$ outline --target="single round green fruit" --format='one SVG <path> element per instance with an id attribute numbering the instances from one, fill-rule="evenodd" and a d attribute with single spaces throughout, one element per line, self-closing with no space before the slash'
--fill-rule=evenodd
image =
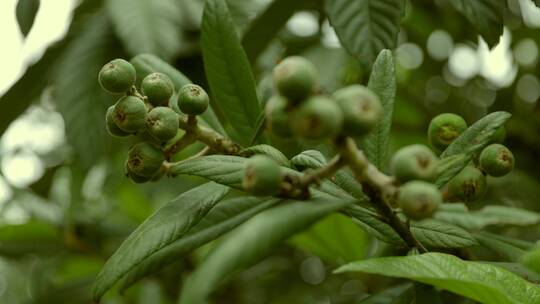
<path id="1" fill-rule="evenodd" d="M 106 114 L 106 127 L 107 131 L 111 136 L 116 137 L 125 137 L 131 134 L 129 133 L 124 131 L 118 127 L 114 121 L 114 112 L 115 106 L 113 105 L 108 108 Z"/>
<path id="2" fill-rule="evenodd" d="M 182 87 L 179 92 L 178 97 L 178 106 L 181 111 L 186 114 L 191 115 L 199 115 L 205 112 L 209 105 L 209 97 L 205 90 L 201 87 L 197 85 L 193 84 L 187 84 Z"/>
<path id="3" fill-rule="evenodd" d="M 383 108 L 377 95 L 367 88 L 361 85 L 352 85 L 336 91 L 333 95 L 333 98 L 341 108 L 344 118 L 344 123 L 342 132 L 347 135 L 354 136 L 361 136 L 369 133 L 382 117 L 383 112 Z"/>
<path id="4" fill-rule="evenodd" d="M 155 106 L 167 106 L 170 99 L 174 92 L 174 85 L 169 77 L 162 73 L 156 72 L 148 75 L 142 80 L 141 84 L 141 88 L 142 94 L 146 96 L 151 104 Z"/>
<path id="5" fill-rule="evenodd" d="M 136 71 L 134 67 L 127 61 L 123 59 L 114 59 L 108 63 L 103 66 L 98 75 L 98 80 L 102 88 L 106 91 L 112 93 L 125 93 L 132 87 L 135 82 L 136 78 Z"/>
<path id="6" fill-rule="evenodd" d="M 277 136 L 284 137 L 290 137 L 292 134 L 289 118 L 289 114 L 287 108 L 288 102 L 283 96 L 275 95 L 270 98 L 267 102 L 265 108 L 266 120 L 266 124 L 268 131 Z"/>
<path id="7" fill-rule="evenodd" d="M 402 183 L 412 180 L 421 180 L 432 181 L 436 176 L 437 172 L 438 160 L 435 154 L 427 146 L 419 144 L 414 144 L 402 148 L 395 153 L 391 161 L 391 170 L 393 175 Z"/>
<path id="8" fill-rule="evenodd" d="M 126 161 L 125 168 L 125 175 L 135 183 L 139 184 L 141 183 L 145 183 L 151 180 L 151 177 L 142 176 L 138 175 L 131 171 L 131 170 L 129 167 L 127 162 Z"/>
<path id="9" fill-rule="evenodd" d="M 496 177 L 500 177 L 505 175 L 512 171 L 514 167 L 514 157 L 512 153 L 508 148 L 503 145 L 499 144 L 492 144 L 484 148 L 479 157 L 480 166 L 484 172 L 491 176 Z"/>
<path id="10" fill-rule="evenodd" d="M 113 118 L 114 123 L 122 130 L 126 132 L 133 133 L 139 131 L 145 127 L 145 121 L 147 113 L 147 109 L 145 104 L 143 100 L 137 97 L 133 96 L 124 96 L 118 100 L 114 107 Z"/>
<path id="11" fill-rule="evenodd" d="M 447 189 L 448 198 L 453 201 L 471 202 L 480 199 L 487 192 L 487 181 L 485 175 L 478 168 L 471 166 L 467 166 L 452 179 L 448 182 Z"/>
<path id="12" fill-rule="evenodd" d="M 167 141 L 174 137 L 178 131 L 179 125 L 178 115 L 171 108 L 165 107 L 154 107 L 148 114 L 146 118 L 146 124 L 149 134 L 157 140 L 163 142 Z"/>
<path id="13" fill-rule="evenodd" d="M 128 154 L 128 158 L 127 165 L 130 171 L 139 176 L 147 177 L 151 177 L 155 174 L 160 170 L 162 164 L 165 159 L 161 151 L 153 145 L 147 142 L 142 142 L 134 145 L 129 149 Z"/>
<path id="14" fill-rule="evenodd" d="M 246 161 L 244 170 L 243 185 L 244 190 L 254 195 L 261 196 L 269 196 L 278 194 L 281 188 L 282 175 L 280 166 L 272 159 L 263 155 L 255 155 Z"/>
<path id="15" fill-rule="evenodd" d="M 433 118 L 430 123 L 428 129 L 428 138 L 430 143 L 433 147 L 442 151 L 447 147 L 462 133 L 467 129 L 467 124 L 464 119 L 460 116 L 452 113 L 443 113 Z"/>
<path id="16" fill-rule="evenodd" d="M 291 126 L 294 134 L 307 139 L 315 140 L 335 137 L 341 132 L 343 121 L 343 114 L 340 108 L 334 100 L 321 96 L 314 96 L 309 98 L 296 109 L 292 113 L 291 122 Z"/>
<path id="17" fill-rule="evenodd" d="M 318 77 L 316 68 L 311 62 L 304 58 L 299 56 L 292 56 L 284 59 L 273 69 L 273 76 L 274 84 L 279 93 L 289 99 L 290 101 L 295 102 L 301 101 L 311 94 L 312 94 L 315 89 Z"/>
<path id="18" fill-rule="evenodd" d="M 420 220 L 431 216 L 443 202 L 442 195 L 436 186 L 430 183 L 423 181 L 410 181 L 400 187 L 398 197 L 398 204 L 404 214 L 409 218 L 415 220 Z"/>

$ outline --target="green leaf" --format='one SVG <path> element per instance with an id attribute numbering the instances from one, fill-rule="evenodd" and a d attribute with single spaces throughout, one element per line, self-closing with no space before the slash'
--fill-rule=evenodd
<path id="1" fill-rule="evenodd" d="M 33 220 L 22 224 L 10 224 L 0 226 L 0 255 L 7 256 L 20 257 L 25 254 L 57 254 L 61 252 L 64 247 L 62 236 L 59 230 L 55 227 L 47 223 L 40 221 Z"/>
<path id="2" fill-rule="evenodd" d="M 479 152 L 490 142 L 497 129 L 505 124 L 506 121 L 511 117 L 510 113 L 500 111 L 491 113 L 479 120 L 471 126 L 456 139 L 440 156 L 444 160 L 446 158 L 457 155 L 464 155 L 461 157 L 455 157 L 451 166 L 436 179 L 435 184 L 439 187 L 443 186 L 463 169 L 473 158 Z"/>
<path id="3" fill-rule="evenodd" d="M 167 60 L 171 59 L 178 51 L 180 47 L 181 38 L 181 32 L 180 23 L 178 18 L 181 14 L 179 8 L 173 0 L 148 1 L 144 0 L 107 0 L 105 4 L 106 10 L 114 27 L 116 33 L 130 54 L 135 55 L 141 53 L 151 53 L 159 56 Z"/>
<path id="4" fill-rule="evenodd" d="M 308 230 L 301 233 L 293 237 L 290 241 L 294 245 L 320 257 L 325 259 L 330 262 L 335 263 L 351 262 L 357 260 L 363 259 L 367 251 L 368 241 L 366 233 L 354 224 L 351 219 L 340 214 L 333 214 L 323 219 L 314 225 Z"/>
<path id="5" fill-rule="evenodd" d="M 394 286 L 384 289 L 384 290 L 365 298 L 358 302 L 358 304 L 409 304 L 414 303 L 415 295 L 414 285 L 410 283 L 406 283 Z"/>
<path id="6" fill-rule="evenodd" d="M 122 244 L 109 259 L 99 274 L 94 285 L 92 293 L 95 301 L 99 301 L 102 295 L 124 275 L 154 253 L 183 237 L 228 193 L 228 188 L 214 183 L 207 183 L 182 194 L 159 209 L 139 226 Z"/>
<path id="7" fill-rule="evenodd" d="M 136 69 L 137 74 L 137 78 L 139 82 L 147 75 L 154 72 L 159 72 L 168 75 L 171 79 L 177 92 L 184 85 L 192 83 L 190 79 L 174 67 L 153 54 L 139 54 L 131 59 L 130 61 Z M 222 126 L 211 107 L 209 107 L 201 116 L 204 123 L 208 124 L 208 126 L 226 136 L 226 134 Z"/>
<path id="8" fill-rule="evenodd" d="M 455 224 L 469 230 L 478 230 L 491 225 L 507 225 L 526 226 L 536 224 L 540 222 L 540 214 L 530 211 L 518 208 L 494 205 L 488 205 L 479 210 L 469 210 L 465 204 L 461 203 L 443 204 L 434 216 L 436 219 Z"/>
<path id="9" fill-rule="evenodd" d="M 500 37 L 503 33 L 503 9 L 505 5 L 505 0 L 477 0 L 473 1 L 467 0 L 450 0 L 449 2 L 460 12 L 464 15 L 491 47 L 495 46 L 499 41 Z"/>
<path id="10" fill-rule="evenodd" d="M 16 15 L 18 24 L 22 34 L 25 38 L 31 29 L 40 6 L 40 0 L 18 0 L 16 10 Z"/>
<path id="11" fill-rule="evenodd" d="M 345 212 L 353 218 L 353 222 L 363 229 L 369 234 L 382 241 L 386 243 L 402 247 L 406 245 L 399 236 L 393 229 L 393 228 L 383 221 L 381 217 L 374 211 L 357 205 L 355 205 L 347 208 Z"/>
<path id="12" fill-rule="evenodd" d="M 378 53 L 384 49 L 394 49 L 396 45 L 397 35 L 399 31 L 400 22 L 404 9 L 404 0 L 329 0 L 325 2 L 325 10 L 332 25 L 344 48 L 364 64 L 369 65 L 373 62 Z"/>
<path id="13" fill-rule="evenodd" d="M 395 66 L 392 54 L 390 50 L 382 50 L 379 54 L 374 64 L 368 84 L 368 88 L 378 95 L 383 106 L 384 114 L 381 120 L 369 134 L 362 138 L 361 142 L 361 146 L 367 157 L 375 166 L 381 170 L 385 170 L 387 165 L 389 148 L 389 140 L 392 122 L 394 104 L 396 93 L 396 83 Z"/>
<path id="14" fill-rule="evenodd" d="M 110 146 L 111 140 L 106 131 L 104 120 L 107 107 L 115 102 L 114 98 L 104 92 L 97 81 L 97 76 L 102 65 L 116 55 L 110 52 L 118 47 L 110 30 L 110 24 L 104 14 L 97 12 L 83 24 L 84 31 L 80 33 L 64 52 L 56 66 L 54 98 L 58 109 L 64 119 L 68 141 L 74 147 L 75 156 L 82 168 L 87 169 L 96 163 L 96 157 L 103 157 Z"/>
<path id="15" fill-rule="evenodd" d="M 229 133 L 233 139 L 242 145 L 248 146 L 257 122 L 257 118 L 261 110 L 256 90 L 256 86 L 249 62 L 237 36 L 234 23 L 224 0 L 206 0 L 203 16 L 201 40 L 204 64 L 206 73 L 213 99 L 213 104 L 229 123 L 228 127 L 233 130 Z"/>
<path id="16" fill-rule="evenodd" d="M 486 232 L 478 232 L 474 234 L 475 237 L 481 245 L 499 254 L 506 259 L 510 261 L 519 261 L 526 251 L 532 248 L 533 244 L 528 242 L 509 238 L 502 236 Z"/>
<path id="17" fill-rule="evenodd" d="M 264 144 L 252 146 L 242 150 L 242 154 L 247 156 L 251 156 L 256 154 L 260 154 L 265 155 L 271 158 L 281 165 L 281 166 L 290 167 L 290 163 L 286 156 L 280 151 L 272 146 Z"/>
<path id="18" fill-rule="evenodd" d="M 469 261 L 464 261 L 454 256 L 440 253 L 427 253 L 419 255 L 400 257 L 385 257 L 356 262 L 341 267 L 335 272 L 359 272 L 411 279 L 417 281 L 450 291 L 483 303 L 490 304 L 513 303 L 517 304 L 526 303 L 540 303 L 540 287 L 524 280 L 518 276 L 502 268 L 487 264 Z"/>
<path id="19" fill-rule="evenodd" d="M 480 261 L 479 262 L 485 263 L 494 265 L 505 269 L 518 275 L 528 281 L 536 284 L 540 284 L 540 274 L 534 271 L 519 263 L 505 262 Z"/>
<path id="20" fill-rule="evenodd" d="M 212 252 L 186 282 L 181 291 L 180 304 L 202 303 L 220 283 L 235 272 L 250 266 L 265 256 L 276 246 L 294 234 L 304 229 L 326 215 L 338 210 L 353 202 L 345 200 L 319 200 L 283 202 L 281 206 L 273 208 L 257 215 L 236 230 L 216 248 Z"/>
<path id="21" fill-rule="evenodd" d="M 295 156 L 291 160 L 291 164 L 297 168 L 301 170 L 307 168 L 312 169 L 316 169 L 325 165 L 326 164 L 326 160 L 322 153 L 316 150 L 306 150 Z"/>
<path id="22" fill-rule="evenodd" d="M 235 156 L 211 155 L 182 161 L 170 168 L 170 170 L 173 175 L 182 174 L 192 175 L 202 177 L 212 181 L 238 189 L 242 190 L 243 169 L 246 158 Z"/>
<path id="23" fill-rule="evenodd" d="M 416 238 L 423 244 L 432 248 L 458 248 L 471 246 L 477 244 L 476 239 L 468 232 L 462 228 L 443 222 L 431 219 L 427 220 L 424 220 L 420 222 L 414 222 L 411 226 L 411 231 Z"/>
<path id="24" fill-rule="evenodd" d="M 123 290 L 130 286 L 142 278 L 161 269 L 163 267 L 176 261 L 190 251 L 217 238 L 235 228 L 253 216 L 275 205 L 280 201 L 276 199 L 245 197 L 239 197 L 222 201 L 208 212 L 209 213 L 182 238 L 159 250 L 137 265 L 125 276 L 121 283 L 120 289 Z"/>

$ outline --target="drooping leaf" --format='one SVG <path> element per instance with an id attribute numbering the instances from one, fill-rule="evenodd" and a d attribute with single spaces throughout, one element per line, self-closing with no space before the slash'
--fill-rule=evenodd
<path id="1" fill-rule="evenodd" d="M 23 36 L 27 36 L 33 25 L 35 18 L 40 6 L 40 0 L 18 0 L 16 10 L 16 15 L 18 24 L 20 29 Z"/>
<path id="2" fill-rule="evenodd" d="M 411 283 L 404 283 L 399 285 L 398 285 L 387 288 L 379 292 L 361 300 L 358 304 L 409 304 L 414 303 L 415 295 L 414 285 Z"/>
<path id="3" fill-rule="evenodd" d="M 468 232 L 462 228 L 436 220 L 430 219 L 432 220 L 425 220 L 418 222 L 412 223 L 411 227 L 411 231 L 416 238 L 423 244 L 429 247 L 436 248 L 457 248 L 471 246 L 477 244 L 476 239 Z"/>
<path id="4" fill-rule="evenodd" d="M 326 160 L 322 153 L 316 150 L 306 150 L 295 156 L 291 160 L 291 164 L 295 166 L 296 168 L 301 169 L 307 168 L 314 169 L 318 168 L 326 164 Z"/>
<path id="5" fill-rule="evenodd" d="M 242 189 L 243 168 L 246 158 L 235 156 L 213 155 L 183 161 L 171 167 L 170 171 L 173 175 L 184 174 L 202 177 L 212 181 L 238 189 Z"/>
<path id="6" fill-rule="evenodd" d="M 533 247 L 533 243 L 531 243 L 494 234 L 487 232 L 478 232 L 474 234 L 475 237 L 481 245 L 497 253 L 507 260 L 515 262 L 515 261 L 519 261 L 521 257 L 525 254 L 525 252 Z"/>
<path id="7" fill-rule="evenodd" d="M 240 197 L 222 201 L 219 204 L 209 211 L 207 215 L 182 238 L 159 250 L 137 265 L 127 274 L 121 283 L 121 289 L 125 289 L 143 277 L 156 271 L 169 264 L 174 262 L 190 251 L 217 238 L 235 228 L 255 215 L 275 205 L 280 200 L 269 198 Z"/>
<path id="8" fill-rule="evenodd" d="M 180 13 L 178 7 L 173 0 L 148 1 L 144 0 L 107 0 L 105 4 L 106 10 L 114 27 L 115 32 L 121 40 L 123 44 L 131 55 L 136 55 L 140 53 L 151 53 L 167 60 L 171 59 L 177 52 L 180 47 L 180 42 L 181 32 L 179 20 Z"/>
<path id="9" fill-rule="evenodd" d="M 389 140 L 392 121 L 394 104 L 396 92 L 396 84 L 395 67 L 392 52 L 389 50 L 382 50 L 379 54 L 373 66 L 371 75 L 368 84 L 368 88 L 378 95 L 384 110 L 383 116 L 374 129 L 361 140 L 361 147 L 370 161 L 378 168 L 384 171 L 387 165 L 389 149 Z"/>
<path id="10" fill-rule="evenodd" d="M 398 257 L 385 257 L 356 262 L 345 265 L 336 270 L 337 273 L 348 272 L 359 272 L 411 279 L 459 294 L 477 301 L 488 304 L 497 303 L 540 303 L 540 287 L 527 281 L 504 269 L 493 265 L 470 261 L 464 261 L 452 255 L 437 253 L 426 253 L 426 254 Z"/>
<path id="11" fill-rule="evenodd" d="M 463 155 L 463 157 L 458 157 L 453 160 L 452 166 L 437 177 L 435 184 L 439 187 L 443 186 L 463 169 L 473 158 L 477 154 L 489 143 L 498 128 L 504 125 L 507 120 L 511 117 L 510 113 L 500 111 L 491 113 L 476 122 L 458 137 L 440 156 L 444 160 L 446 158 L 457 155 Z"/>
<path id="12" fill-rule="evenodd" d="M 454 224 L 470 230 L 478 230 L 491 225 L 509 225 L 524 226 L 536 224 L 540 222 L 540 214 L 530 211 L 518 208 L 494 205 L 488 205 L 479 210 L 469 210 L 464 203 L 454 203 L 452 204 L 443 204 L 434 216 L 434 217 L 440 220 Z"/>
<path id="13" fill-rule="evenodd" d="M 481 262 L 494 265 L 505 269 L 523 278 L 528 281 L 536 284 L 540 284 L 540 273 L 535 272 L 534 270 L 530 269 L 519 263 L 509 262 L 501 262 L 483 261 L 479 261 Z"/>
<path id="14" fill-rule="evenodd" d="M 378 53 L 384 49 L 394 49 L 396 45 L 397 35 L 399 31 L 399 27 L 404 8 L 404 1 L 400 0 L 329 0 L 325 2 L 325 10 L 332 25 L 344 48 L 364 64 L 369 66 L 375 59 Z"/>
<path id="15" fill-rule="evenodd" d="M 474 1 L 464 0 L 450 0 L 449 2 L 462 14 L 466 17 L 469 22 L 473 25 L 478 32 L 486 41 L 491 47 L 495 46 L 498 42 L 503 32 L 503 9 L 505 5 L 505 0 L 478 0 Z"/>
<path id="16" fill-rule="evenodd" d="M 406 245 L 399 236 L 393 229 L 393 228 L 383 221 L 382 219 L 376 212 L 366 208 L 355 205 L 346 208 L 346 213 L 351 216 L 356 224 L 363 229 L 369 234 L 386 243 L 402 247 Z"/>
<path id="17" fill-rule="evenodd" d="M 102 295 L 125 274 L 154 253 L 186 235 L 228 192 L 228 188 L 214 183 L 207 183 L 182 194 L 159 209 L 139 226 L 122 244 L 109 259 L 99 274 L 94 285 L 92 293 L 95 301 L 99 301 Z"/>
<path id="18" fill-rule="evenodd" d="M 280 151 L 272 146 L 264 144 L 260 144 L 262 145 L 258 145 L 252 146 L 242 150 L 242 153 L 246 155 L 251 155 L 260 154 L 265 155 L 271 158 L 276 161 L 276 162 L 282 166 L 289 167 L 290 163 L 286 156 Z"/>
<path id="19" fill-rule="evenodd" d="M 283 202 L 281 206 L 273 208 L 257 215 L 236 230 L 216 248 L 212 252 L 186 282 L 182 289 L 179 303 L 183 304 L 194 303 L 202 303 L 220 283 L 235 272 L 251 265 L 267 255 L 274 247 L 294 234 L 304 229 L 326 215 L 344 207 L 353 202 L 345 200 L 331 200 L 326 199 L 320 200 Z"/>
<path id="20" fill-rule="evenodd" d="M 257 119 L 261 110 L 256 91 L 256 86 L 249 62 L 238 37 L 225 0 L 206 0 L 201 28 L 202 32 L 201 37 L 202 51 L 206 75 L 209 83 L 212 96 L 212 104 L 226 119 L 231 130 L 228 134 L 241 145 L 249 145 L 252 133 L 256 127 Z"/>
<path id="21" fill-rule="evenodd" d="M 187 78 L 184 74 L 172 66 L 155 55 L 151 54 L 139 54 L 131 59 L 130 61 L 136 69 L 137 75 L 137 81 L 141 81 L 147 75 L 154 72 L 159 72 L 168 75 L 171 79 L 177 91 L 183 86 L 191 83 L 191 80 Z M 211 107 L 209 107 L 201 116 L 204 123 L 206 123 L 213 129 L 226 136 L 226 134 L 222 126 Z"/>

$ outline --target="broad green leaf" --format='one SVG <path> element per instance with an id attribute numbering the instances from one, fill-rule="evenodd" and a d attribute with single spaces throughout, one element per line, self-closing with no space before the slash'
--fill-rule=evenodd
<path id="1" fill-rule="evenodd" d="M 325 165 L 326 164 L 326 160 L 322 153 L 316 150 L 306 150 L 295 156 L 291 160 L 291 164 L 297 168 L 301 170 L 307 168 L 311 169 L 315 169 Z"/>
<path id="2" fill-rule="evenodd" d="M 396 45 L 397 35 L 399 31 L 399 27 L 404 8 L 404 1 L 400 0 L 327 0 L 325 3 L 325 10 L 328 16 L 330 22 L 334 28 L 339 39 L 345 49 L 364 64 L 369 66 L 374 61 L 379 52 L 385 49 L 394 49 Z"/>
<path id="3" fill-rule="evenodd" d="M 324 218 L 309 229 L 293 237 L 290 241 L 294 245 L 325 259 L 333 263 L 337 262 L 339 263 L 350 262 L 364 258 L 367 250 L 368 241 L 367 234 L 352 222 L 350 218 L 340 214 L 334 214 Z"/>
<path id="4" fill-rule="evenodd" d="M 467 0 L 450 0 L 449 2 L 460 12 L 461 12 L 476 29 L 480 35 L 484 38 L 491 48 L 499 42 L 500 37 L 503 33 L 503 11 L 505 4 L 505 0 L 477 0 L 473 1 Z"/>
<path id="5" fill-rule="evenodd" d="M 264 144 L 260 144 L 262 145 L 257 145 L 246 148 L 242 150 L 242 154 L 248 156 L 258 154 L 262 154 L 267 156 L 271 158 L 281 165 L 281 166 L 290 167 L 290 163 L 286 156 L 280 151 L 272 146 Z"/>
<path id="6" fill-rule="evenodd" d="M 435 184 L 439 187 L 444 186 L 450 179 L 456 175 L 463 169 L 462 167 L 464 163 L 467 164 L 470 162 L 471 158 L 468 154 L 464 153 L 453 155 L 440 160 L 437 167 L 437 176 Z"/>
<path id="7" fill-rule="evenodd" d="M 141 53 L 151 53 L 159 56 L 167 60 L 171 59 L 176 54 L 180 47 L 181 37 L 182 33 L 180 27 L 179 17 L 180 15 L 179 7 L 175 4 L 174 0 L 149 1 L 145 0 L 107 0 L 105 6 L 116 33 L 130 54 L 135 55 Z"/>
<path id="8" fill-rule="evenodd" d="M 540 273 L 535 272 L 533 269 L 530 269 L 523 265 L 519 263 L 507 262 L 502 262 L 482 261 L 478 261 L 485 263 L 494 265 L 500 267 L 505 268 L 505 269 L 518 275 L 528 281 L 536 284 L 540 284 Z"/>
<path id="9" fill-rule="evenodd" d="M 457 157 L 452 160 L 452 165 L 445 171 L 437 177 L 435 184 L 439 187 L 443 186 L 469 164 L 473 157 L 483 149 L 490 141 L 498 128 L 504 125 L 507 120 L 511 117 L 510 113 L 500 111 L 491 113 L 479 120 L 471 126 L 456 139 L 440 156 L 444 160 L 446 158 L 457 155 L 463 155 L 463 157 Z"/>
<path id="10" fill-rule="evenodd" d="M 452 255 L 437 253 L 425 253 L 427 254 L 399 257 L 385 257 L 356 262 L 345 265 L 336 270 L 337 273 L 348 272 L 360 272 L 395 277 L 406 278 L 417 281 L 450 291 L 483 303 L 490 304 L 512 303 L 516 304 L 529 303 L 540 303 L 540 287 L 539 287 L 500 267 L 482 263 L 462 260 Z"/>
<path id="11" fill-rule="evenodd" d="M 84 25 L 85 30 L 79 34 L 62 55 L 57 65 L 55 76 L 54 100 L 57 105 L 58 110 L 64 118 L 68 141 L 73 146 L 77 164 L 86 169 L 95 164 L 97 158 L 105 156 L 107 149 L 112 141 L 106 132 L 104 120 L 107 107 L 115 102 L 114 97 L 107 94 L 102 90 L 97 80 L 97 76 L 102 65 L 116 56 L 111 51 L 118 48 L 110 29 L 110 23 L 103 13 L 98 12 L 90 17 Z"/>
<path id="12" fill-rule="evenodd" d="M 393 228 L 383 221 L 380 215 L 378 215 L 375 211 L 356 205 L 346 208 L 345 212 L 353 218 L 353 222 L 366 231 L 367 233 L 384 242 L 390 244 L 397 246 L 403 247 L 405 244 L 399 236 L 393 229 Z"/>
<path id="13" fill-rule="evenodd" d="M 183 304 L 198 303 L 203 303 L 216 287 L 235 272 L 250 266 L 265 256 L 276 246 L 294 234 L 308 227 L 319 219 L 352 203 L 352 201 L 342 200 L 325 200 L 318 200 L 282 202 L 283 205 L 271 209 L 257 215 L 241 226 L 217 247 L 211 253 L 186 282 L 182 289 L 179 303 Z"/>
<path id="14" fill-rule="evenodd" d="M 61 252 L 65 248 L 60 230 L 50 224 L 40 221 L 33 220 L 22 224 L 9 224 L 0 226 L 0 255 L 19 257 L 25 254 L 48 254 Z"/>
<path id="15" fill-rule="evenodd" d="M 443 204 L 434 216 L 437 219 L 457 225 L 469 230 L 478 230 L 491 225 L 509 225 L 524 226 L 536 224 L 540 222 L 540 214 L 530 211 L 518 208 L 494 205 L 488 205 L 479 210 L 469 210 L 465 204 L 461 203 Z"/>
<path id="16" fill-rule="evenodd" d="M 532 248 L 533 244 L 528 242 L 510 238 L 494 234 L 487 232 L 478 232 L 474 234 L 475 237 L 481 245 L 497 253 L 506 259 L 514 262 L 519 261 L 526 251 Z"/>
<path id="17" fill-rule="evenodd" d="M 170 168 L 170 172 L 174 175 L 183 174 L 198 176 L 225 185 L 238 189 L 242 189 L 243 169 L 246 158 L 235 156 L 211 155 L 182 161 Z"/>
<path id="18" fill-rule="evenodd" d="M 228 192 L 228 188 L 214 183 L 207 183 L 182 194 L 159 209 L 142 223 L 121 245 L 109 259 L 99 274 L 94 285 L 92 294 L 95 301 L 99 301 L 102 295 L 123 276 L 137 265 L 156 252 L 186 235 Z"/>
<path id="19" fill-rule="evenodd" d="M 468 232 L 462 228 L 436 220 L 430 219 L 432 220 L 424 220 L 420 222 L 415 222 L 411 224 L 411 231 L 416 238 L 424 245 L 433 248 L 457 248 L 471 246 L 477 244 L 476 239 Z"/>
<path id="20" fill-rule="evenodd" d="M 396 83 L 395 66 L 391 50 L 382 50 L 379 54 L 373 66 L 371 75 L 368 84 L 368 88 L 378 95 L 382 104 L 384 111 L 383 116 L 374 129 L 361 140 L 361 147 L 370 161 L 381 170 L 385 170 L 387 165 L 389 149 L 389 140 L 392 122 L 394 104 L 396 92 Z"/>
<path id="21" fill-rule="evenodd" d="M 203 57 L 206 74 L 212 95 L 212 103 L 228 122 L 232 132 L 228 132 L 235 141 L 244 146 L 248 145 L 257 122 L 257 118 L 261 110 L 256 90 L 256 86 L 249 62 L 237 35 L 234 24 L 224 0 L 206 0 L 203 16 L 201 40 Z"/>
<path id="22" fill-rule="evenodd" d="M 20 29 L 23 36 L 27 36 L 27 35 L 31 29 L 40 6 L 40 0 L 18 0 L 16 10 L 16 15 L 18 24 Z"/>
<path id="23" fill-rule="evenodd" d="M 177 91 L 183 86 L 191 83 L 191 80 L 178 70 L 177 69 L 153 54 L 139 54 L 130 60 L 137 72 L 137 81 L 141 81 L 147 75 L 154 72 L 159 72 L 168 75 L 171 79 Z M 222 126 L 211 107 L 210 107 L 201 115 L 203 122 L 208 123 L 208 126 L 224 135 L 226 134 Z M 176 100 L 171 101 L 176 103 Z"/>
<path id="24" fill-rule="evenodd" d="M 410 304 L 414 303 L 415 297 L 415 292 L 414 285 L 410 283 L 405 283 L 398 285 L 387 288 L 362 300 L 356 303 L 360 304 Z"/>
<path id="25" fill-rule="evenodd" d="M 130 286 L 143 277 L 155 272 L 167 265 L 176 261 L 190 251 L 217 238 L 235 228 L 255 215 L 275 205 L 280 201 L 276 199 L 245 197 L 239 197 L 222 201 L 208 212 L 209 213 L 182 238 L 159 250 L 137 265 L 127 274 L 121 282 L 120 289 L 124 289 Z"/>

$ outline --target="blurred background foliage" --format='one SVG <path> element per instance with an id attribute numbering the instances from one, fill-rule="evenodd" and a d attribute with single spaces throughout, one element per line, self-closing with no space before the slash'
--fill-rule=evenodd
<path id="1" fill-rule="evenodd" d="M 175 196 L 202 181 L 184 177 L 136 186 L 123 176 L 123 164 L 129 139 L 112 144 L 104 125 L 105 109 L 114 102 L 100 90 L 96 75 L 103 64 L 116 57 L 130 58 L 140 53 L 153 53 L 175 66 L 196 83 L 206 86 L 200 47 L 200 24 L 203 0 L 85 0 L 76 2 L 66 35 L 47 49 L 0 98 L 1 166 L 0 193 L 0 303 L 90 303 L 90 287 L 101 266 L 123 239 L 155 209 Z M 520 207 L 540 211 L 537 199 L 540 195 L 540 116 L 539 112 L 540 82 L 539 78 L 540 10 L 532 0 L 506 0 L 509 8 L 503 13 L 504 33 L 499 42 L 497 33 L 488 33 L 485 40 L 478 37 L 467 17 L 461 14 L 446 0 L 409 0 L 406 5 L 396 50 L 398 89 L 391 142 L 393 149 L 415 142 L 427 143 L 425 134 L 428 122 L 437 113 L 450 111 L 462 114 L 470 123 L 489 112 L 502 109 L 514 114 L 507 127 L 507 142 L 517 158 L 516 170 L 510 176 L 490 181 L 490 192 L 483 202 L 476 203 L 471 208 L 481 208 L 486 202 Z M 308 231 L 296 236 L 258 264 L 238 274 L 215 295 L 216 303 L 354 303 L 384 286 L 390 279 L 354 275 L 329 275 L 338 264 L 371 256 L 394 254 L 394 250 L 368 236 L 343 216 L 333 215 L 319 222 Z M 254 71 L 263 103 L 273 92 L 270 77 L 271 69 L 279 59 L 290 54 L 301 54 L 314 62 L 320 70 L 322 89 L 328 93 L 346 84 L 367 82 L 370 69 L 344 51 L 326 17 L 321 0 L 227 0 Z M 209 244 L 158 273 L 138 283 L 123 296 L 113 292 L 105 296 L 103 303 L 174 303 L 183 280 L 213 246 Z M 36 12 L 48 1 L 20 0 L 15 10 L 22 37 L 40 29 L 31 28 Z M 511 228 L 493 233 L 535 241 L 540 234 L 538 227 L 523 229 Z M 287 142 L 275 142 L 287 156 L 292 156 L 302 148 Z M 497 261 L 493 253 L 478 249 L 473 254 Z M 503 28 L 496 20 L 487 27 Z M 190 156 L 187 150 L 180 157 Z"/>

